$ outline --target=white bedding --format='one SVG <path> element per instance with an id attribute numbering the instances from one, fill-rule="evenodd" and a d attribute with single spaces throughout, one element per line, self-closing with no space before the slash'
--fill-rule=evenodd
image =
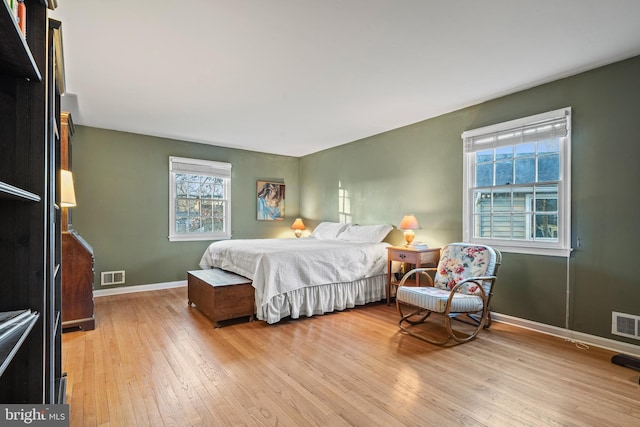
<path id="1" fill-rule="evenodd" d="M 257 317 L 270 323 L 279 322 L 281 309 L 275 310 L 269 304 L 280 304 L 284 295 L 295 295 L 297 290 L 331 284 L 344 284 L 374 277 L 386 275 L 387 269 L 387 259 L 386 248 L 388 243 L 369 243 L 307 238 L 297 239 L 258 239 L 217 241 L 211 244 L 204 253 L 200 263 L 200 268 L 221 268 L 251 279 L 255 290 Z"/>

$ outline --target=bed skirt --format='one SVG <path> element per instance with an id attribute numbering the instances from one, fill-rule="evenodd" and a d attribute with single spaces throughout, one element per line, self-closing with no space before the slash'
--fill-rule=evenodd
<path id="1" fill-rule="evenodd" d="M 380 275 L 351 282 L 314 286 L 295 290 L 275 296 L 264 306 L 257 310 L 257 318 L 271 324 L 276 323 L 285 317 L 289 316 L 294 319 L 304 316 L 309 317 L 335 311 L 339 311 L 372 302 L 379 301 L 386 298 L 386 290 L 387 274 Z"/>

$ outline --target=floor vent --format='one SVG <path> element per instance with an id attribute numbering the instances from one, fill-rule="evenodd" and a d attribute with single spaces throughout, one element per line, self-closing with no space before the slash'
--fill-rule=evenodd
<path id="1" fill-rule="evenodd" d="M 633 315 L 616 312 L 612 312 L 612 334 L 628 337 L 636 339 L 640 339 L 640 316 Z"/>
<path id="2" fill-rule="evenodd" d="M 125 270 L 117 271 L 101 272 L 101 285 L 106 286 L 120 284 L 125 284 Z"/>

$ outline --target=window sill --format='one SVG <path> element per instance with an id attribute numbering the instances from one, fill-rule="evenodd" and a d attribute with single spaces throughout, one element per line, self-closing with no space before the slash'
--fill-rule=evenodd
<path id="1" fill-rule="evenodd" d="M 573 250 L 572 248 L 559 248 L 537 247 L 525 247 L 489 241 L 471 241 L 471 243 L 483 244 L 497 249 L 504 253 L 514 253 L 532 255 L 536 255 L 569 258 Z"/>
<path id="2" fill-rule="evenodd" d="M 227 240 L 231 238 L 231 235 L 219 235 L 221 234 L 214 235 L 208 234 L 206 235 L 196 235 L 174 236 L 168 236 L 168 240 L 171 242 L 192 241 L 206 241 L 223 240 Z"/>

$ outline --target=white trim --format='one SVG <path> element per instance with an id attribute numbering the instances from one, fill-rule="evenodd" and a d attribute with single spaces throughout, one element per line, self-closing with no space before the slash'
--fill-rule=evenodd
<path id="1" fill-rule="evenodd" d="M 563 328 L 536 322 L 503 314 L 491 312 L 491 317 L 494 321 L 512 325 L 554 336 L 580 342 L 608 350 L 636 356 L 640 356 L 640 346 L 614 340 L 583 333 Z"/>
<path id="2" fill-rule="evenodd" d="M 93 290 L 93 297 L 99 297 L 115 295 L 122 294 L 152 291 L 182 287 L 187 286 L 187 280 L 177 281 L 143 285 L 127 286 L 109 289 Z"/>

